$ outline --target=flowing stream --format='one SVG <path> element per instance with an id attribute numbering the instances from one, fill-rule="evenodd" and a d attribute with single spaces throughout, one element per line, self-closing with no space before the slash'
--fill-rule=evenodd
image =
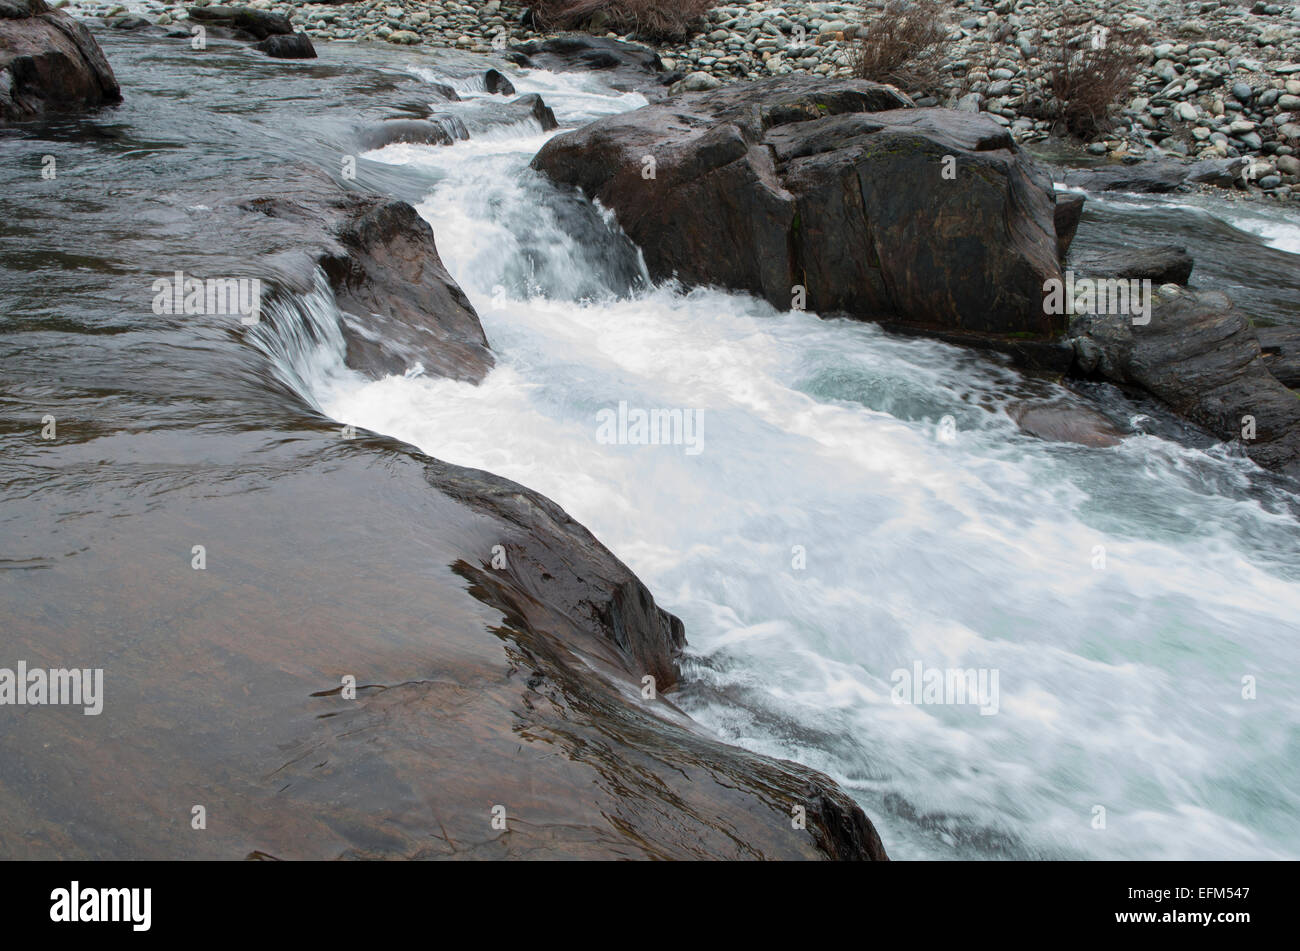
<path id="1" fill-rule="evenodd" d="M 1300 858 L 1300 703 L 1294 691 L 1300 658 L 1300 496 L 1227 448 L 1174 440 L 1183 429 L 1157 411 L 1096 387 L 1103 410 L 1136 431 L 1115 449 L 1093 449 L 1038 440 L 1020 432 L 1007 411 L 1018 400 L 1075 397 L 968 351 L 925 340 L 894 338 L 870 325 L 776 310 L 746 295 L 650 284 L 638 254 L 608 218 L 589 214 L 526 167 L 550 133 L 519 125 L 478 131 L 452 147 L 394 145 L 359 157 L 360 181 L 412 200 L 434 229 L 442 259 L 476 306 L 499 364 L 479 387 L 423 376 L 418 368 L 375 382 L 346 369 L 328 288 L 281 305 L 277 328 L 298 322 L 298 333 L 254 336 L 281 381 L 334 420 L 398 437 L 443 460 L 497 472 L 550 496 L 613 550 L 685 624 L 690 644 L 676 703 L 731 743 L 821 768 L 860 800 L 894 858 Z M 1300 226 L 1259 207 L 1205 199 L 1113 199 L 1091 206 L 1079 242 L 1180 240 L 1193 248 L 1201 278 L 1237 283 L 1262 321 L 1294 321 L 1300 299 Z M 342 114 L 343 64 L 325 48 L 316 86 L 263 84 L 257 99 L 209 103 L 215 123 L 191 149 L 211 155 L 230 134 L 273 129 L 287 116 L 322 110 L 312 139 L 295 134 L 305 117 L 257 145 L 265 153 L 337 165 L 328 141 Z M 640 95 L 610 92 L 595 75 L 510 72 L 519 92 L 540 92 L 565 128 L 643 104 Z M 969 703 L 895 703 L 895 672 L 917 666 L 995 673 L 994 712 Z M 638 446 L 601 439 L 599 413 L 627 408 L 677 410 L 695 423 L 694 443 Z M 373 68 L 416 95 L 422 83 L 447 82 L 467 97 L 487 95 L 462 71 L 423 55 L 388 50 Z M 150 62 L 156 105 L 129 114 L 131 136 L 148 137 L 150 120 L 195 86 L 178 62 Z M 106 43 L 125 84 L 145 71 L 139 46 Z M 236 68 L 276 78 L 290 67 L 259 63 Z"/>

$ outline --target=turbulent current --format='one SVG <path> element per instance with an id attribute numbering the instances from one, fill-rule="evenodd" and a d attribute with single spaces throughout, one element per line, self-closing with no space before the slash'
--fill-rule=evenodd
<path id="1" fill-rule="evenodd" d="M 638 256 L 608 218 L 583 217 L 526 166 L 548 134 L 519 126 L 446 147 L 393 145 L 362 157 L 428 180 L 419 211 L 433 225 L 442 257 L 477 309 L 499 363 L 480 386 L 422 377 L 418 369 L 374 383 L 343 369 L 337 341 L 290 362 L 319 407 L 337 420 L 404 439 L 439 458 L 511 477 L 552 497 L 617 553 L 685 623 L 690 643 L 679 704 L 729 742 L 822 768 L 855 796 L 875 821 L 893 857 L 1300 857 L 1300 705 L 1294 693 L 1300 596 L 1298 498 L 1225 448 L 1193 448 L 1169 438 L 1173 425 L 1103 392 L 1105 409 L 1136 432 L 1115 449 L 1090 449 L 1022 435 L 1006 410 L 1017 399 L 1064 396 L 1063 391 L 946 344 L 891 337 L 869 325 L 780 311 L 745 295 L 650 284 Z M 1112 220 L 1230 233 L 1237 246 L 1295 263 L 1300 227 L 1231 204 L 1104 201 L 1080 233 Z M 590 76 L 533 72 L 514 77 L 520 92 L 540 92 L 565 128 L 643 103 L 639 95 L 611 93 Z M 695 425 L 694 439 L 639 445 L 600 426 L 622 411 L 679 411 Z M 917 669 L 976 671 L 996 702 L 910 703 Z M 457 84 L 463 96 L 482 95 L 465 82 L 416 66 L 423 79 Z M 1280 320 L 1297 289 L 1277 285 L 1273 298 Z"/>
<path id="2" fill-rule="evenodd" d="M 426 580 L 386 577 L 383 546 L 428 544 L 400 522 L 359 533 L 338 507 L 302 518 L 328 495 L 298 473 L 300 435 L 346 424 L 394 436 L 448 462 L 486 469 L 546 494 L 597 535 L 685 625 L 689 645 L 674 702 L 727 742 L 822 769 L 863 805 L 893 858 L 1300 858 L 1300 523 L 1300 495 L 1232 450 L 1197 436 L 1158 409 L 1096 385 L 1087 394 L 1131 435 L 1107 450 L 1038 440 L 1017 429 L 1016 403 L 1081 398 L 967 350 L 769 305 L 746 295 L 654 283 L 609 214 L 544 182 L 527 164 L 549 135 L 533 124 L 474 128 L 454 146 L 394 145 L 356 157 L 357 186 L 411 200 L 433 227 L 441 257 L 480 315 L 497 364 L 479 386 L 408 372 L 376 381 L 345 368 L 338 310 L 328 286 L 268 300 L 262 325 L 243 335 L 214 320 L 157 319 L 149 310 L 151 280 L 180 268 L 204 274 L 258 274 L 241 234 L 208 229 L 207 193 L 229 178 L 251 194 L 280 187 L 282 167 L 305 161 L 337 175 L 357 124 L 448 82 L 466 99 L 484 96 L 481 65 L 409 51 L 322 46 L 320 61 L 288 65 L 219 45 L 199 59 L 184 45 L 106 35 L 105 48 L 130 96 L 94 123 L 52 127 L 49 140 L 9 136 L 1 178 L 7 415 L 0 441 L 17 462 L 3 485 L 6 593 L 33 631 L 65 631 L 80 664 L 116 663 L 109 704 L 135 681 L 114 654 L 166 661 L 178 628 L 206 647 L 162 669 L 229 668 L 264 705 L 256 724 L 327 721 L 271 674 L 295 662 L 297 640 L 329 634 L 329 598 L 268 640 L 285 647 L 244 658 L 242 627 L 258 614 L 100 617 L 104 605 L 151 602 L 146 582 L 178 592 L 231 591 L 220 604 L 291 598 L 323 570 L 297 539 L 344 538 L 364 609 Z M 1293 321 L 1300 310 L 1300 227 L 1255 203 L 1117 197 L 1089 200 L 1077 245 L 1185 243 L 1198 262 L 1194 282 L 1226 289 L 1263 322 Z M 191 695 L 161 680 L 127 710 L 161 762 L 203 752 L 191 783 L 215 769 L 249 772 L 239 730 L 212 730 L 201 744 L 148 711 Z M 540 92 L 564 129 L 644 103 L 583 73 L 510 72 L 519 93 Z M 914 704 L 916 671 L 971 671 L 983 694 Z M 399 680 L 418 667 L 421 634 L 394 632 L 375 663 Z M 682 420 L 680 438 L 640 444 L 635 419 Z M 56 406 L 62 442 L 39 443 L 29 433 Z M 277 499 L 278 484 L 304 494 L 292 518 L 277 520 Z M 190 571 L 191 545 L 208 544 L 209 571 Z M 81 616 L 54 581 L 80 580 Z M 44 153 L 58 152 L 58 182 L 39 178 Z M 128 852 L 93 816 L 106 855 Z M 243 540 L 263 558 L 234 575 Z M 331 643 L 345 656 L 357 629 L 343 628 Z M 288 573 L 273 593 L 258 586 L 271 570 Z M 372 782 L 367 760 L 358 760 L 356 789 Z M 266 820 L 284 825 L 297 816 L 283 805 Z"/>

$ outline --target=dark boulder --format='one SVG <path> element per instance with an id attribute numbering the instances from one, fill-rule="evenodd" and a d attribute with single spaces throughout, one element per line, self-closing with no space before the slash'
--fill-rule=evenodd
<path id="1" fill-rule="evenodd" d="M 1161 193 L 1170 192 L 1187 182 L 1190 172 L 1189 166 L 1168 162 L 1151 161 L 1130 165 L 1112 165 L 1082 169 L 1056 169 L 1057 180 L 1074 187 L 1082 188 L 1088 191 L 1117 191 L 1147 193 Z"/>
<path id="2" fill-rule="evenodd" d="M 1077 373 L 1101 377 L 1156 397 L 1177 413 L 1223 440 L 1239 441 L 1248 455 L 1262 466 L 1300 476 L 1300 400 L 1268 371 L 1256 333 L 1247 318 L 1221 293 L 1158 288 L 1147 324 L 1135 325 L 1131 317 L 1120 315 L 1089 315 L 1076 317 L 1071 326 Z"/>
<path id="3" fill-rule="evenodd" d="M 197 23 L 216 26 L 232 30 L 237 35 L 244 34 L 258 40 L 264 40 L 274 35 L 290 36 L 294 31 L 291 21 L 284 15 L 242 6 L 216 6 L 198 7 L 187 7 L 189 19 Z"/>
<path id="4" fill-rule="evenodd" d="M 1261 347 L 1264 363 L 1275 378 L 1291 389 L 1300 389 L 1300 329 L 1284 327 L 1257 328 L 1256 332 Z"/>
<path id="5" fill-rule="evenodd" d="M 325 268 L 344 318 L 348 365 L 374 375 L 404 372 L 417 362 L 438 375 L 478 382 L 494 362 L 474 307 L 440 261 L 431 227 L 406 202 L 377 200 L 336 232 L 345 252 L 326 259 Z"/>
<path id="6" fill-rule="evenodd" d="M 309 37 L 306 33 L 299 32 L 288 35 L 272 35 L 253 45 L 254 49 L 261 51 L 274 58 L 299 59 L 316 58 L 317 54 Z"/>
<path id="7" fill-rule="evenodd" d="M 121 92 L 112 70 L 94 38 L 83 24 L 60 11 L 51 11 L 42 0 L 0 0 L 0 122 L 26 120 L 48 113 L 80 112 L 121 101 Z"/>
<path id="8" fill-rule="evenodd" d="M 364 126 L 359 133 L 359 140 L 362 148 L 367 150 L 376 149 L 395 143 L 406 143 L 432 145 L 449 145 L 456 141 L 462 141 L 470 137 L 461 119 L 453 116 L 444 116 L 436 120 L 414 119 L 390 119 Z"/>
<path id="9" fill-rule="evenodd" d="M 488 69 L 484 76 L 484 87 L 487 93 L 512 96 L 516 93 L 515 88 L 508 78 L 495 69 Z"/>
<path id="10" fill-rule="evenodd" d="M 896 89 L 864 81 L 803 78 L 730 85 L 708 92 L 690 93 L 595 122 L 549 140 L 532 164 L 560 185 L 575 186 L 613 211 L 624 230 L 643 250 L 652 277 L 752 291 L 784 311 L 804 288 L 807 309 L 901 322 L 928 329 L 1047 337 L 1064 330 L 1064 322 L 1044 314 L 1043 283 L 1060 275 L 1051 178 L 1017 147 L 1006 130 L 985 116 L 935 109 L 917 109 Z"/>
<path id="11" fill-rule="evenodd" d="M 1184 247 L 1171 245 L 1146 248 L 1134 247 L 1113 251 L 1097 252 L 1080 257 L 1072 263 L 1073 270 L 1079 275 L 1091 277 L 1133 279 L 1149 279 L 1155 284 L 1187 284 L 1194 266 L 1194 260 Z"/>

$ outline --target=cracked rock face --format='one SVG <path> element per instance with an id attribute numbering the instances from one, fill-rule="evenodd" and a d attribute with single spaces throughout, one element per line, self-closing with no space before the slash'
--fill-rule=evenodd
<path id="1" fill-rule="evenodd" d="M 50 10 L 42 0 L 0 0 L 0 121 L 24 121 L 50 113 L 80 112 L 121 101 L 121 93 L 113 72 L 99 46 L 85 26 L 62 12 Z"/>
<path id="2" fill-rule="evenodd" d="M 643 249 L 652 277 L 752 291 L 783 310 L 798 305 L 797 288 L 804 288 L 806 308 L 947 331 L 1049 337 L 1065 328 L 1043 311 L 1043 283 L 1060 275 L 1053 189 L 1050 177 L 1014 144 L 1008 132 L 986 117 L 943 110 L 917 110 L 894 88 L 859 80 L 782 79 L 685 94 L 554 137 L 536 156 L 532 165 L 559 184 L 575 186 L 614 211 L 622 228 Z"/>

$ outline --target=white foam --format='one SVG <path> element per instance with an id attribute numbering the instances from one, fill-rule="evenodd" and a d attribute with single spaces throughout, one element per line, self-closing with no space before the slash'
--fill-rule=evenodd
<path id="1" fill-rule="evenodd" d="M 602 538 L 687 625 L 692 691 L 681 700 L 696 717 L 736 743 L 826 769 L 863 801 L 896 857 L 946 856 L 964 842 L 975 853 L 1147 858 L 1300 856 L 1293 791 L 1300 783 L 1292 747 L 1300 708 L 1290 687 L 1300 667 L 1300 567 L 1293 516 L 1249 494 L 1251 463 L 1139 435 L 1104 451 L 1038 441 L 1019 432 L 1005 410 L 1030 384 L 942 343 L 894 339 L 867 325 L 775 311 L 746 295 L 662 287 L 629 299 L 577 303 L 500 290 L 523 254 L 551 288 L 584 280 L 576 249 L 549 223 L 523 171 L 536 139 L 484 144 L 470 163 L 465 147 L 389 146 L 381 160 L 435 163 L 446 176 L 419 210 L 433 223 L 444 260 L 472 299 L 500 362 L 480 386 L 415 376 L 368 382 L 347 374 L 315 377 L 323 407 L 338 419 L 400 437 L 447 461 L 488 469 L 542 491 Z M 897 705 L 891 700 L 891 672 L 920 660 L 928 666 L 999 670 L 999 712 L 983 717 L 973 707 Z M 619 403 L 702 412 L 704 450 L 691 456 L 680 446 L 605 445 L 597 440 L 597 411 Z M 595 93 L 576 78 L 528 75 L 573 116 Z M 930 820 L 900 820 L 883 807 L 893 795 Z M 1259 699 L 1243 700 L 1241 677 L 1259 677 Z M 935 438 L 943 415 L 956 419 L 955 440 Z M 1096 805 L 1108 811 L 1108 831 L 1091 828 Z M 524 245 L 523 231 L 540 228 L 546 241 Z M 807 567 L 794 569 L 795 545 L 803 548 Z M 1094 568 L 1097 546 L 1105 547 L 1105 569 Z"/>

